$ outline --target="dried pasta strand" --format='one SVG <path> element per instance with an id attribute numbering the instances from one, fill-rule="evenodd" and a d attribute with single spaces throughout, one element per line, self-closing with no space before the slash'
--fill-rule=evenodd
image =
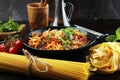
<path id="1" fill-rule="evenodd" d="M 35 76 L 45 77 L 56 79 L 64 79 L 71 80 L 69 79 L 76 80 L 88 80 L 88 79 L 90 75 L 90 67 L 89 63 L 75 62 L 71 61 L 57 60 L 53 59 L 41 58 L 37 58 L 39 59 L 49 64 L 50 64 L 48 71 L 43 73 L 42 71 L 41 73 L 39 72 L 35 69 L 34 65 L 32 65 L 32 72 L 31 74 Z M 27 66 L 29 62 L 29 60 L 26 56 L 20 55 L 10 54 L 2 53 L 1 51 L 0 56 L 0 71 L 9 71 L 18 73 L 27 74 L 27 68 L 28 68 Z M 40 64 L 36 63 L 37 65 L 40 69 L 44 69 L 43 65 L 42 67 L 41 64 L 39 63 Z"/>

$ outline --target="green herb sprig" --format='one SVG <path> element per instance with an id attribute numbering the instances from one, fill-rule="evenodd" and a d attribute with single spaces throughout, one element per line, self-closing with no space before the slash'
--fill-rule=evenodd
<path id="1" fill-rule="evenodd" d="M 68 28 L 62 29 L 61 29 L 64 33 L 67 38 L 71 40 L 72 40 L 73 36 L 72 37 L 73 32 L 73 28 L 69 27 Z"/>
<path id="2" fill-rule="evenodd" d="M 120 27 L 118 27 L 115 32 L 115 35 L 112 34 L 107 36 L 105 39 L 106 41 L 111 42 L 118 42 L 116 41 L 120 40 Z"/>
<path id="3" fill-rule="evenodd" d="M 21 29 L 19 24 L 13 21 L 12 16 L 11 18 L 10 16 L 8 21 L 4 23 L 5 22 L 0 22 L 0 32 L 5 32 L 18 31 Z"/>

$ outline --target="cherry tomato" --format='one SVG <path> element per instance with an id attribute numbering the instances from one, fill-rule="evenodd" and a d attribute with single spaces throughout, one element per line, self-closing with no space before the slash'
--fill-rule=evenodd
<path id="1" fill-rule="evenodd" d="M 8 53 L 18 54 L 17 53 L 19 52 L 19 48 L 18 48 L 14 46 L 10 48 L 9 47 Z"/>
<path id="2" fill-rule="evenodd" d="M 23 44 L 22 40 L 17 40 L 14 45 L 14 46 L 19 48 L 19 49 L 23 48 Z"/>
<path id="3" fill-rule="evenodd" d="M 0 52 L 3 52 L 5 49 L 5 45 L 4 44 L 0 44 Z"/>

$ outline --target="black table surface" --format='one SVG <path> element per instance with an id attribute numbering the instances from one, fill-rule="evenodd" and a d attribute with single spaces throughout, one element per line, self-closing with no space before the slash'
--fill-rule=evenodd
<path id="1" fill-rule="evenodd" d="M 89 19 L 79 20 L 75 19 L 77 20 L 73 20 L 72 19 L 71 24 L 76 24 L 90 29 L 94 30 L 98 32 L 105 33 L 103 34 L 108 33 L 112 34 L 115 33 L 116 28 L 120 26 L 120 20 L 107 19 L 103 20 L 105 19 Z M 27 75 L 19 74 L 17 74 L 9 72 L 0 72 L 0 80 L 44 80 L 44 78 L 31 77 Z M 115 74 L 104 75 L 96 74 L 92 74 L 92 76 L 88 79 L 91 80 L 114 80 L 112 79 L 116 80 L 120 80 L 120 73 L 119 71 L 117 72 L 113 73 Z M 28 33 L 29 29 L 29 25 L 28 21 L 17 21 L 21 24 L 27 24 L 27 29 L 26 27 L 25 34 L 23 36 Z"/>

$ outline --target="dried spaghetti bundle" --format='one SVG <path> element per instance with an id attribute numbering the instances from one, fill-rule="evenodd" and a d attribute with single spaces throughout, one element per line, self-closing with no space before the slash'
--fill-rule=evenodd
<path id="1" fill-rule="evenodd" d="M 55 79 L 59 79 L 74 80 L 88 80 L 88 79 L 90 75 L 90 70 L 89 72 L 90 67 L 89 63 L 74 62 L 70 61 L 57 60 L 51 59 L 41 58 L 37 58 L 37 59 L 30 56 L 28 56 L 32 58 L 31 59 L 25 56 L 20 55 L 10 54 L 2 53 L 1 51 L 0 56 L 0 72 L 1 70 L 4 71 L 9 71 L 19 73 L 26 74 L 30 73 L 29 74 L 36 76 L 51 78 Z M 33 59 L 34 59 L 36 60 L 31 63 L 29 62 Z"/>

